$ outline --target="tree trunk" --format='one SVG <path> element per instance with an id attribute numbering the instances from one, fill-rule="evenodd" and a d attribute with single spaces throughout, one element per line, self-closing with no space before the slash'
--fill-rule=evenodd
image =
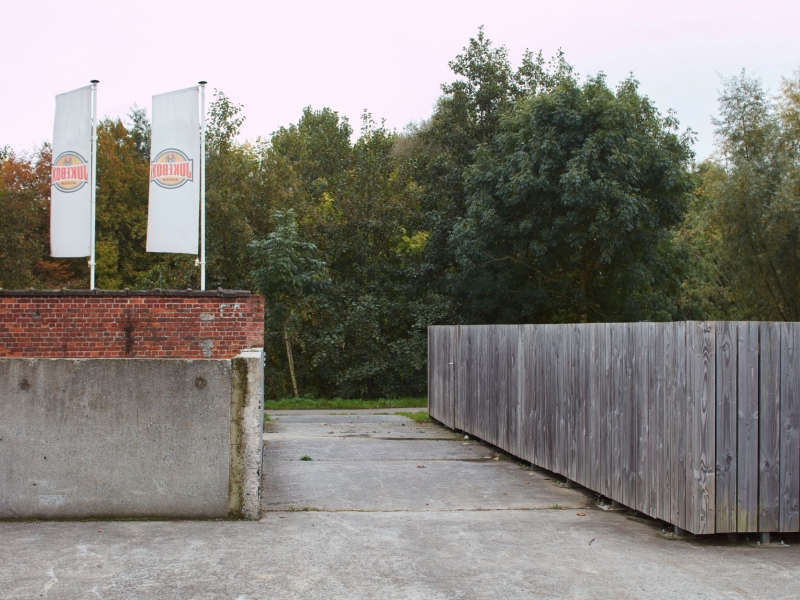
<path id="1" fill-rule="evenodd" d="M 287 357 L 294 394 L 294 398 L 299 398 L 299 396 L 296 381 L 291 344 L 288 334 L 288 323 L 285 323 L 283 328 L 285 344 L 286 344 Z"/>

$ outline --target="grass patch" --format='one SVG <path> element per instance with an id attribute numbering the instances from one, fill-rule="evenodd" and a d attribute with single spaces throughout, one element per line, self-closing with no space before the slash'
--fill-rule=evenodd
<path id="1" fill-rule="evenodd" d="M 269 414 L 265 413 L 264 416 L 264 422 L 271 422 L 272 420 Z"/>
<path id="2" fill-rule="evenodd" d="M 302 461 L 312 461 L 313 459 L 308 455 L 304 455 L 299 459 Z"/>
<path id="3" fill-rule="evenodd" d="M 409 412 L 401 411 L 397 411 L 395 414 L 407 417 L 416 423 L 431 422 L 431 419 L 427 411 Z"/>
<path id="4" fill-rule="evenodd" d="M 320 511 L 320 509 L 315 507 L 307 506 L 298 507 L 290 506 L 285 509 L 287 513 L 288 512 L 313 512 Z"/>
<path id="5" fill-rule="evenodd" d="M 265 410 L 315 409 L 322 410 L 403 408 L 427 408 L 427 397 L 407 397 L 390 399 L 386 398 L 378 399 L 344 399 L 340 398 L 326 399 L 295 399 L 265 400 Z"/>

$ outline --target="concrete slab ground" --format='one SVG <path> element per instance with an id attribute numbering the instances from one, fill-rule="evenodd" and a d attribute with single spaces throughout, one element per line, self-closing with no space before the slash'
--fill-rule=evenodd
<path id="1" fill-rule="evenodd" d="M 590 497 L 582 490 L 560 488 L 553 477 L 497 455 L 495 448 L 467 441 L 431 424 L 423 428 L 431 437 L 385 439 L 370 432 L 361 438 L 327 434 L 332 419 L 318 424 L 280 421 L 265 434 L 265 501 L 280 502 L 268 507 L 260 521 L 0 523 L 0 598 L 241 599 L 274 598 L 368 599 L 667 598 L 800 598 L 800 536 L 783 536 L 792 547 L 760 549 L 749 546 L 743 537 L 690 537 L 672 542 L 659 536 L 661 524 L 624 513 L 582 508 Z M 322 510 L 275 510 L 288 501 Z M 377 421 L 380 432 L 402 426 L 393 421 Z M 441 506 L 424 506 L 423 497 L 440 501 Z M 572 509 L 547 508 L 554 499 Z M 312 455 L 313 461 L 300 461 L 297 453 Z"/>

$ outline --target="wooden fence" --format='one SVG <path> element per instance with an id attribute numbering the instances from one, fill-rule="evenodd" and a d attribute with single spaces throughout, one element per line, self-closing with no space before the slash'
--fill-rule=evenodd
<path id="1" fill-rule="evenodd" d="M 429 409 L 432 416 L 449 427 L 467 432 L 520 458 L 557 473 L 622 504 L 696 534 L 731 532 L 800 532 L 800 323 L 746 322 L 677 322 L 557 325 L 440 326 L 429 327 Z"/>

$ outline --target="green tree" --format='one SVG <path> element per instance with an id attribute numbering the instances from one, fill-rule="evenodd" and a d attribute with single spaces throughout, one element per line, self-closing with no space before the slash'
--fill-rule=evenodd
<path id="1" fill-rule="evenodd" d="M 517 103 L 504 119 L 494 144 L 483 145 L 466 177 L 468 196 L 465 217 L 457 221 L 451 239 L 460 268 L 460 293 L 469 300 L 469 319 L 492 322 L 585 321 L 620 319 L 669 319 L 675 312 L 674 300 L 680 279 L 671 246 L 672 229 L 680 223 L 692 185 L 689 169 L 692 156 L 688 137 L 679 135 L 673 115 L 661 116 L 649 100 L 639 94 L 636 80 L 626 79 L 615 92 L 607 87 L 602 74 L 581 84 L 565 78 L 553 91 L 538 93 Z"/>
<path id="2" fill-rule="evenodd" d="M 317 250 L 316 246 L 300 239 L 297 226 L 295 212 L 291 209 L 285 212 L 279 211 L 274 212 L 275 230 L 264 240 L 251 242 L 249 247 L 253 250 L 255 264 L 259 265 L 252 275 L 257 284 L 257 289 L 265 296 L 267 327 L 282 332 L 294 395 L 299 397 L 296 378 L 290 333 L 290 322 L 304 306 L 307 306 L 312 295 L 321 291 L 327 283 L 326 266 L 324 262 L 316 258 Z"/>
<path id="3" fill-rule="evenodd" d="M 725 296 L 731 300 L 730 315 L 743 319 L 769 319 L 794 321 L 800 319 L 800 162 L 797 157 L 800 140 L 797 115 L 800 111 L 800 75 L 784 81 L 781 94 L 777 100 L 770 97 L 759 80 L 744 73 L 726 80 L 720 96 L 720 116 L 715 121 L 719 156 L 706 171 L 702 184 L 709 196 L 710 216 L 706 232 L 716 237 Z"/>
<path id="4" fill-rule="evenodd" d="M 468 192 L 466 188 L 469 173 L 482 147 L 493 144 L 500 132 L 503 119 L 520 102 L 530 96 L 550 91 L 572 76 L 572 69 L 560 51 L 549 61 L 526 50 L 519 68 L 513 70 L 505 46 L 495 47 L 480 27 L 477 35 L 449 65 L 457 79 L 441 86 L 443 93 L 431 118 L 410 131 L 401 141 L 403 170 L 416 183 L 424 224 L 419 227 L 429 235 L 420 266 L 418 296 L 424 296 L 437 306 L 436 319 L 445 322 L 483 322 L 490 316 L 476 311 L 475 303 L 465 293 L 463 267 L 457 244 L 453 243 L 454 227 L 466 217 Z"/>
<path id="5" fill-rule="evenodd" d="M 143 156 L 141 150 L 142 140 L 137 140 L 121 119 L 105 119 L 98 124 L 98 138 L 96 232 L 96 278 L 98 289 L 111 289 L 134 288 L 141 272 L 147 270 L 154 261 L 154 256 L 145 252 L 147 225 L 149 156 Z"/>
<path id="6" fill-rule="evenodd" d="M 35 156 L 19 155 L 8 147 L 2 147 L 0 151 L 0 288 L 22 288 L 34 285 L 37 281 L 37 264 L 46 255 L 49 208 L 49 147 L 41 148 Z"/>

